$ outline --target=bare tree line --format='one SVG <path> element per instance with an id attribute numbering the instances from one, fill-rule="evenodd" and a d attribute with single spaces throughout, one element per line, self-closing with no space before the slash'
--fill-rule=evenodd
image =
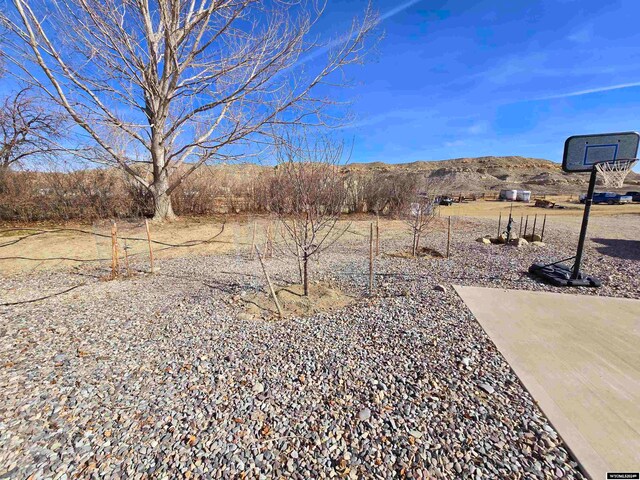
<path id="1" fill-rule="evenodd" d="M 139 218 L 153 216 L 153 199 L 147 190 L 117 169 L 73 169 L 65 171 L 41 172 L 10 170 L 0 180 L 0 220 L 9 221 L 69 220 L 86 221 L 103 218 Z M 173 196 L 174 209 L 178 215 L 193 216 L 229 213 L 244 214 L 268 214 L 274 209 L 275 184 L 284 180 L 276 175 L 277 168 L 252 165 L 204 167 L 184 180 Z M 355 172 L 336 165 L 336 186 L 344 200 L 342 213 L 372 213 L 399 218 L 409 212 L 416 195 L 429 180 L 415 175 L 393 174 L 382 176 L 364 172 Z M 446 186 L 438 186 L 437 193 L 446 193 Z M 61 170 L 60 165 L 55 163 L 56 169 Z"/>

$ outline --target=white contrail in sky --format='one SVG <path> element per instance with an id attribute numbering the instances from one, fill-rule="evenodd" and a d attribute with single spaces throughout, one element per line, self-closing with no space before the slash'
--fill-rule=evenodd
<path id="1" fill-rule="evenodd" d="M 325 53 L 330 49 L 343 43 L 351 37 L 342 37 L 344 38 L 337 39 L 324 46 L 317 49 L 297 62 L 297 64 L 303 64 Z M 378 19 L 378 24 L 402 12 L 412 6 L 423 0 L 409 0 L 387 11 L 380 15 Z M 355 35 L 355 31 L 351 36 Z"/>
<path id="2" fill-rule="evenodd" d="M 626 83 L 594 88 L 571 92 L 540 97 L 538 100 L 545 100 L 556 99 L 579 96 L 602 92 L 610 91 L 629 88 L 636 87 L 640 87 L 640 82 L 633 82 L 631 83 Z"/>
<path id="3" fill-rule="evenodd" d="M 422 0 L 410 0 L 386 12 L 380 16 L 379 21 L 381 22 L 405 10 L 415 4 Z"/>

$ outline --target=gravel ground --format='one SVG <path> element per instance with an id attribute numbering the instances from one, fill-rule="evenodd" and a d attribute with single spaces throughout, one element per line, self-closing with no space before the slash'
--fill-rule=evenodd
<path id="1" fill-rule="evenodd" d="M 4 302 L 27 300 L 87 282 L 71 292 L 34 303 L 0 307 L 0 385 L 4 399 L 0 406 L 0 478 L 502 478 L 583 478 L 558 436 L 485 333 L 450 286 L 456 284 L 557 291 L 523 274 L 531 262 L 572 255 L 579 220 L 547 225 L 546 247 L 504 247 L 475 243 L 475 238 L 494 229 L 494 221 L 456 221 L 452 259 L 379 258 L 376 297 L 362 299 L 340 311 L 278 321 L 248 319 L 232 298 L 263 287 L 256 263 L 240 254 L 164 260 L 157 275 L 110 282 L 98 280 L 104 271 L 88 269 L 0 279 Z M 640 298 L 640 251 L 629 240 L 640 227 L 640 217 L 595 218 L 590 231 L 597 238 L 619 237 L 619 243 L 588 243 L 585 270 L 606 280 L 603 289 L 577 289 L 570 292 Z M 358 298 L 365 290 L 367 241 L 353 236 L 315 264 L 315 278 L 333 282 Z M 291 281 L 295 272 L 283 259 L 273 258 L 267 264 L 276 282 Z M 384 251 L 406 248 L 398 240 L 384 240 Z M 437 248 L 444 243 L 444 233 L 433 233 L 428 243 Z"/>

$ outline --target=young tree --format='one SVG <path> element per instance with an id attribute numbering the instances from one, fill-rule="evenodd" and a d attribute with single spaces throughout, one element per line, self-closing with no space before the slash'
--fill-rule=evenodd
<path id="1" fill-rule="evenodd" d="M 282 229 L 282 235 L 286 251 L 297 260 L 301 273 L 304 295 L 309 295 L 309 261 L 332 246 L 345 231 L 336 227 L 346 201 L 346 186 L 339 167 L 343 159 L 344 143 L 334 143 L 325 136 L 311 141 L 306 133 L 298 137 L 289 136 L 278 145 L 277 154 L 278 163 L 272 183 L 271 198 L 271 209 L 277 216 Z"/>
<path id="2" fill-rule="evenodd" d="M 327 0 L 123 0 L 12 0 L 12 7 L 0 14 L 0 20 L 8 33 L 4 50 L 9 69 L 40 89 L 61 106 L 104 154 L 98 158 L 122 169 L 149 191 L 155 202 L 155 219 L 171 219 L 174 215 L 170 196 L 185 178 L 207 161 L 236 158 L 249 143 L 268 141 L 272 128 L 290 124 L 323 124 L 333 117 L 323 114 L 328 106 L 335 115 L 335 104 L 326 97 L 328 87 L 337 83 L 329 78 L 344 67 L 361 61 L 369 38 L 377 22 L 370 7 L 339 40 L 322 45 L 309 40 L 312 29 L 324 13 Z M 322 84 L 326 87 L 320 97 L 318 89 Z"/>
<path id="3" fill-rule="evenodd" d="M 438 206 L 438 197 L 440 193 L 438 182 L 428 179 L 427 180 L 415 182 L 412 192 L 405 207 L 405 222 L 412 235 L 412 246 L 411 251 L 414 258 L 418 253 L 421 239 L 425 236 L 433 223 L 437 215 Z"/>

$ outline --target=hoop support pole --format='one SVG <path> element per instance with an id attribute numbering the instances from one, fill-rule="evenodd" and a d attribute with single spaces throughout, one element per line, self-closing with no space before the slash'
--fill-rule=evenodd
<path id="1" fill-rule="evenodd" d="M 579 240 L 573 268 L 573 272 L 570 279 L 578 279 L 579 275 L 588 225 L 589 217 L 593 199 L 597 174 L 597 169 L 594 167 L 591 172 L 588 190 L 585 200 L 585 206 Z"/>

